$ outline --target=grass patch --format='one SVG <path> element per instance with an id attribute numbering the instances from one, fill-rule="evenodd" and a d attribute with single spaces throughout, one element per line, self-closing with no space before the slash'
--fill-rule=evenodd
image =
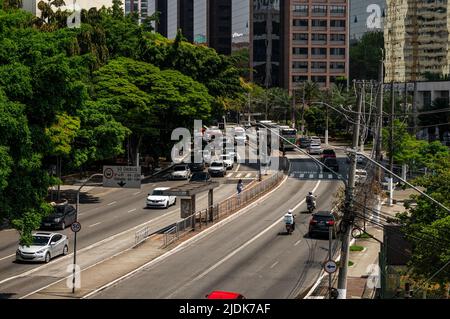
<path id="1" fill-rule="evenodd" d="M 350 261 L 349 260 L 348 265 L 349 267 L 354 265 L 354 262 Z"/>
<path id="2" fill-rule="evenodd" d="M 350 247 L 350 251 L 354 252 L 358 252 L 364 250 L 364 247 L 362 246 L 354 245 Z"/>
<path id="3" fill-rule="evenodd" d="M 355 236 L 355 238 L 360 239 L 368 239 L 372 238 L 371 236 L 366 233 L 362 233 L 361 235 Z"/>

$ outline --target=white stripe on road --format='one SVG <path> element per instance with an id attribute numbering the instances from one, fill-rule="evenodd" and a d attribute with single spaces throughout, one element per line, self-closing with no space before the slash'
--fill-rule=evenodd
<path id="1" fill-rule="evenodd" d="M 271 267 L 270 265 L 270 269 L 274 268 L 279 262 L 280 261 L 276 261 L 274 264 L 273 263 Z"/>
<path id="2" fill-rule="evenodd" d="M 242 173 L 238 173 L 237 175 L 236 173 L 236 177 L 241 177 L 242 175 Z"/>
<path id="3" fill-rule="evenodd" d="M 133 193 L 134 196 L 140 194 L 142 192 L 140 191 L 138 192 Z"/>
<path id="4" fill-rule="evenodd" d="M 293 245 L 296 246 L 303 240 L 300 240 L 298 241 Z"/>
<path id="5" fill-rule="evenodd" d="M 6 259 L 10 258 L 16 255 L 14 254 L 13 254 L 0 258 L 0 261 Z"/>
<path id="6" fill-rule="evenodd" d="M 132 209 L 127 212 L 129 213 L 133 212 L 137 210 L 136 208 Z"/>
<path id="7" fill-rule="evenodd" d="M 93 227 L 98 225 L 102 223 L 100 222 L 93 224 L 87 227 Z"/>
<path id="8" fill-rule="evenodd" d="M 228 178 L 232 176 L 232 173 L 229 173 L 229 175 L 228 173 L 226 177 Z"/>
<path id="9" fill-rule="evenodd" d="M 179 291 L 184 288 L 188 286 L 194 282 L 196 282 L 204 277 L 209 273 L 221 265 L 234 256 L 239 252 L 254 242 L 273 228 L 280 225 L 278 224 L 285 218 L 283 216 L 277 220 L 271 225 L 254 237 L 226 256 L 215 264 L 193 279 L 189 281 L 181 287 L 165 298 L 169 299 Z M 292 209 L 295 210 L 301 205 L 305 203 L 306 199 L 304 199 Z M 312 191 L 314 193 L 317 189 L 321 182 L 320 179 Z"/>
<path id="10" fill-rule="evenodd" d="M 250 177 L 252 174 L 253 173 L 249 173 L 245 175 L 246 178 Z"/>
<path id="11" fill-rule="evenodd" d="M 117 203 L 118 202 L 114 201 L 106 205 L 109 206 L 113 205 Z"/>

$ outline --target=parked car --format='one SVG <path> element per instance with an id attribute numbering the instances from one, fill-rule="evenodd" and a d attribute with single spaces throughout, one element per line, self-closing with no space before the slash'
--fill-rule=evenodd
<path id="1" fill-rule="evenodd" d="M 325 149 L 324 151 L 323 149 L 322 156 L 322 160 L 325 160 L 327 158 L 336 158 L 336 154 L 334 150 L 332 149 Z"/>
<path id="2" fill-rule="evenodd" d="M 329 231 L 329 227 L 333 227 L 333 238 L 336 238 L 336 235 L 339 228 L 340 218 L 339 214 L 334 212 L 326 211 L 317 211 L 319 212 L 313 213 L 309 225 L 308 236 L 312 238 L 316 234 L 326 235 L 328 238 Z"/>
<path id="3" fill-rule="evenodd" d="M 357 164 L 363 164 L 364 162 L 364 157 L 362 155 L 358 155 L 356 156 Z M 347 160 L 346 158 L 347 163 L 350 163 L 351 162 L 350 157 L 351 156 L 347 156 Z"/>
<path id="4" fill-rule="evenodd" d="M 16 261 L 31 261 L 36 262 L 41 261 L 47 263 L 53 258 L 59 255 L 67 255 L 69 242 L 67 236 L 59 233 L 38 232 L 32 235 L 32 242 L 30 246 L 23 245 L 19 245 L 19 246 L 16 252 Z"/>
<path id="5" fill-rule="evenodd" d="M 44 217 L 41 222 L 41 229 L 59 229 L 64 230 L 68 226 L 69 226 L 76 221 L 77 215 L 76 209 L 72 206 L 67 204 L 57 205 L 55 203 L 53 212 L 48 216 Z"/>
<path id="6" fill-rule="evenodd" d="M 194 172 L 189 181 L 190 182 L 209 182 L 211 179 L 211 175 L 207 172 Z"/>
<path id="7" fill-rule="evenodd" d="M 228 169 L 232 169 L 234 165 L 234 159 L 232 155 L 228 154 L 222 154 L 221 156 L 221 160 L 222 160 L 227 170 Z"/>
<path id="8" fill-rule="evenodd" d="M 356 169 L 355 176 L 355 183 L 364 183 L 367 179 L 367 171 L 363 169 Z"/>
<path id="9" fill-rule="evenodd" d="M 311 136 L 310 139 L 310 143 L 313 144 L 317 144 L 321 145 L 321 139 L 319 137 L 315 136 Z"/>
<path id="10" fill-rule="evenodd" d="M 235 127 L 234 130 L 234 138 L 235 144 L 240 145 L 244 145 L 247 143 L 247 139 L 245 129 L 241 127 Z"/>
<path id="11" fill-rule="evenodd" d="M 175 166 L 172 173 L 171 174 L 171 179 L 175 180 L 176 179 L 183 179 L 187 180 L 189 179 L 191 175 L 191 171 L 188 164 L 177 164 L 179 165 L 175 165 Z"/>
<path id="12" fill-rule="evenodd" d="M 208 171 L 211 175 L 212 176 L 219 176 L 224 177 L 226 172 L 226 170 L 225 165 L 223 161 L 213 161 L 210 166 L 208 170 Z"/>
<path id="13" fill-rule="evenodd" d="M 327 166 L 327 167 L 325 167 L 323 167 L 323 171 L 331 171 L 327 168 L 328 167 L 337 173 L 339 170 L 339 166 L 338 162 L 336 158 L 333 158 L 329 157 L 324 159 L 323 164 Z"/>
<path id="14" fill-rule="evenodd" d="M 308 148 L 308 153 L 311 154 L 315 154 L 320 155 L 322 153 L 322 149 L 320 145 L 321 144 L 311 143 Z"/>
<path id="15" fill-rule="evenodd" d="M 298 141 L 298 146 L 299 144 L 300 148 L 308 148 L 310 144 L 310 138 L 308 137 L 301 137 Z"/>
<path id="16" fill-rule="evenodd" d="M 242 294 L 234 292 L 220 291 L 214 291 L 207 295 L 206 294 L 206 298 L 209 299 L 246 299 Z"/>
<path id="17" fill-rule="evenodd" d="M 146 202 L 146 207 L 148 208 L 152 207 L 167 208 L 172 205 L 176 205 L 176 196 L 173 196 L 163 195 L 163 191 L 169 190 L 171 188 L 167 187 L 159 187 L 161 188 L 156 188 L 151 192 L 153 193 L 149 193 Z"/>

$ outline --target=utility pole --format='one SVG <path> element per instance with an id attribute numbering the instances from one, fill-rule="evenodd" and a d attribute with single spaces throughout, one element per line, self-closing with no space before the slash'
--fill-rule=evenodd
<path id="1" fill-rule="evenodd" d="M 293 97 L 292 102 L 293 100 L 292 107 L 292 121 L 291 125 L 295 130 L 296 126 L 296 89 L 294 88 L 292 92 L 293 92 Z"/>
<path id="2" fill-rule="evenodd" d="M 356 157 L 356 153 L 358 150 L 362 105 L 362 97 L 364 94 L 364 80 L 362 85 L 358 85 L 357 92 L 358 92 L 357 99 L 358 110 L 356 116 L 356 118 L 353 130 L 353 150 L 356 152 L 352 152 L 348 183 L 346 187 L 346 197 L 345 202 L 344 215 L 342 223 L 344 227 L 341 248 L 341 259 L 339 268 L 338 287 L 338 292 L 339 294 L 338 299 L 346 299 L 347 285 L 347 278 L 349 255 L 349 246 L 354 216 L 353 215 L 353 200 L 355 184 L 356 163 L 357 165 Z"/>
<path id="3" fill-rule="evenodd" d="M 383 52 L 382 57 L 380 61 L 379 72 L 379 93 L 377 99 L 377 108 L 378 118 L 376 148 L 375 157 L 377 162 L 381 162 L 382 156 L 382 137 L 383 115 L 383 98 L 384 84 L 383 86 L 384 79 Z M 381 182 L 381 169 L 378 169 L 376 174 L 378 182 Z"/>
<path id="4" fill-rule="evenodd" d="M 390 152 L 389 158 L 390 170 L 394 172 L 394 159 L 393 155 L 394 151 L 394 124 L 395 102 L 395 98 L 394 83 L 392 80 L 391 85 L 391 104 L 390 125 L 390 147 L 389 154 Z M 389 206 L 393 206 L 393 177 L 394 176 L 390 175 L 389 186 Z"/>
<path id="5" fill-rule="evenodd" d="M 329 112 L 328 105 L 326 105 L 326 120 L 325 137 L 325 144 L 328 145 L 329 143 L 329 128 L 328 130 L 329 124 Z"/>

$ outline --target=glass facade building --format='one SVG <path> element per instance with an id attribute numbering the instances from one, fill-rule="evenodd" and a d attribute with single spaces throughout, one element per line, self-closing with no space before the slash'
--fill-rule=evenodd
<path id="1" fill-rule="evenodd" d="M 386 13 L 386 0 L 350 0 L 350 19 L 349 23 L 350 31 L 350 40 L 359 40 L 365 33 L 373 31 L 383 31 L 384 20 Z"/>

